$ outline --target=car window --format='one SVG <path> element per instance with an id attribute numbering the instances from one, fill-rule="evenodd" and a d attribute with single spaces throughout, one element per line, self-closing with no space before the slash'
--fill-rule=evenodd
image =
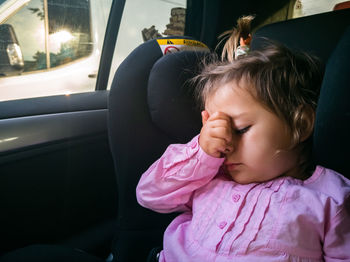
<path id="1" fill-rule="evenodd" d="M 0 0 L 0 39 L 1 43 L 0 54 L 0 101 L 22 98 L 91 91 L 95 89 L 96 77 L 105 29 L 112 0 Z"/>
<path id="2" fill-rule="evenodd" d="M 135 48 L 142 43 L 148 40 L 163 36 L 179 36 L 184 35 L 185 29 L 186 5 L 187 0 L 127 0 L 125 5 L 117 40 L 109 80 L 109 87 L 110 85 L 115 71 L 120 64 L 129 54 Z"/>
<path id="3" fill-rule="evenodd" d="M 327 12 L 334 10 L 335 6 L 340 3 L 345 1 L 343 0 L 296 0 L 295 3 L 293 11 L 293 18 L 311 15 Z"/>
<path id="4" fill-rule="evenodd" d="M 45 47 L 45 43 L 44 24 L 45 26 L 44 16 L 42 12 L 42 4 L 40 0 L 33 0 L 26 5 L 21 8 L 14 14 L 3 22 L 12 26 L 18 40 L 18 43 L 22 53 L 24 65 L 23 71 L 32 71 L 46 68 L 45 62 L 46 62 L 45 58 L 46 52 Z M 6 71 L 2 71 L 3 75 L 5 76 L 9 75 L 16 74 L 16 72 L 12 72 L 10 74 Z M 45 61 L 40 61 L 42 56 Z M 32 34 L 27 32 L 32 32 L 34 31 L 36 32 Z"/>
<path id="5" fill-rule="evenodd" d="M 307 16 L 321 13 L 328 12 L 334 10 L 336 5 L 340 3 L 344 2 L 344 0 L 291 0 L 286 4 L 279 10 L 270 16 L 264 21 L 255 27 L 253 31 L 257 30 L 259 28 L 264 25 L 275 22 Z"/>
<path id="6" fill-rule="evenodd" d="M 42 96 L 77 93 L 95 90 L 97 74 L 107 20 L 112 0 L 0 0 L 0 101 Z M 162 36 L 183 35 L 185 31 L 187 0 L 126 0 L 112 63 L 108 86 L 110 86 L 115 70 L 134 48 L 145 41 Z M 343 1 L 339 0 L 290 0 L 286 5 L 254 28 L 253 32 L 264 24 L 300 17 L 333 10 L 334 6 Z"/>
<path id="7" fill-rule="evenodd" d="M 23 72 L 28 72 L 52 68 L 75 60 L 90 54 L 92 50 L 91 34 L 89 18 L 89 1 L 83 0 L 77 0 L 67 8 L 66 4 L 62 1 L 47 0 L 47 12 L 44 11 L 44 5 L 42 0 L 32 0 L 4 22 L 12 26 L 16 34 L 22 52 L 24 65 Z M 71 19 L 66 19 L 68 15 Z"/>

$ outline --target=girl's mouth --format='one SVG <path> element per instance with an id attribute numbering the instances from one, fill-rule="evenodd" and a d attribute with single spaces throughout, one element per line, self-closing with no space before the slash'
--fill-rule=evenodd
<path id="1" fill-rule="evenodd" d="M 225 163 L 225 166 L 228 171 L 232 171 L 238 168 L 241 164 L 242 163 Z"/>

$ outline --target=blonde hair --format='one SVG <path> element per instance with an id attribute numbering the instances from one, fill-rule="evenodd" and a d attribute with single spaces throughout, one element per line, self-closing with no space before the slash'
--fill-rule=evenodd
<path id="1" fill-rule="evenodd" d="M 240 40 L 241 36 L 243 39 L 247 39 L 250 35 L 251 31 L 251 23 L 255 16 L 251 15 L 247 15 L 249 16 L 244 16 L 240 17 L 237 21 L 237 25 L 230 30 L 226 31 L 219 36 L 220 41 L 218 45 L 219 46 L 222 42 L 226 40 L 225 44 L 222 51 L 221 58 L 223 60 L 227 59 L 229 61 L 233 61 L 235 57 L 235 54 L 239 45 Z"/>

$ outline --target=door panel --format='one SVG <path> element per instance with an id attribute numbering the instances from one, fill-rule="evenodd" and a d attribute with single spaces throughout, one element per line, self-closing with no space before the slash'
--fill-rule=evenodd
<path id="1" fill-rule="evenodd" d="M 61 141 L 73 139 L 85 136 L 91 136 L 106 131 L 106 119 L 107 109 L 101 109 L 99 110 L 95 110 L 53 114 L 48 114 L 36 116 L 28 116 L 2 120 L 0 123 L 1 136 L 0 141 L 1 145 L 0 150 L 0 154 L 10 155 L 11 151 L 22 151 L 28 148 L 42 148 L 45 144 L 56 143 Z"/>
<path id="2" fill-rule="evenodd" d="M 0 217 L 0 254 L 10 250 L 30 244 L 39 243 L 64 243 L 104 257 L 108 252 L 108 243 L 113 236 L 114 223 L 117 207 L 117 199 L 116 184 L 113 165 L 108 143 L 106 116 L 107 116 L 106 102 L 107 92 L 95 92 L 90 94 L 74 95 L 74 98 L 63 96 L 44 98 L 38 98 L 0 103 L 1 114 L 0 127 L 0 207 L 2 215 Z M 40 105 L 31 108 L 31 104 Z"/>

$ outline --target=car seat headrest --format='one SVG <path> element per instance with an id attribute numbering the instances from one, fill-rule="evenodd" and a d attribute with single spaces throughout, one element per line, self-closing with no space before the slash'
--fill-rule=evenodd
<path id="1" fill-rule="evenodd" d="M 350 167 L 348 163 L 349 155 L 350 141 L 349 137 L 350 131 L 350 105 L 349 101 L 350 93 L 350 76 L 349 72 L 350 64 L 350 26 L 349 26 L 333 52 L 327 64 L 319 98 L 316 115 L 315 129 L 313 139 L 313 150 L 314 160 L 316 164 L 324 165 L 325 167 L 334 169 L 349 178 L 350 176 Z"/>
<path id="2" fill-rule="evenodd" d="M 257 30 L 253 35 L 251 46 L 251 50 L 261 49 L 266 43 L 266 39 L 276 41 L 285 44 L 290 48 L 308 52 L 320 58 L 324 65 L 327 61 L 342 35 L 345 30 L 350 23 L 350 9 L 344 9 L 346 10 L 333 11 L 325 13 L 298 18 L 266 25 Z M 331 30 L 327 30 L 331 26 Z"/>
<path id="3" fill-rule="evenodd" d="M 187 126 L 192 121 L 192 117 L 186 115 L 182 105 L 192 105 L 186 95 L 192 96 L 188 93 L 190 89 L 186 82 L 191 76 L 186 69 L 194 70 L 195 61 L 189 62 L 193 58 L 197 61 L 196 53 L 204 53 L 203 49 L 210 50 L 201 43 L 192 39 L 174 38 L 155 39 L 145 42 L 132 51 L 120 65 L 115 73 L 108 99 L 108 126 L 110 146 L 115 162 L 118 162 L 118 170 L 122 173 L 125 167 L 129 173 L 134 172 L 136 176 L 128 175 L 130 187 L 137 183 L 138 177 L 165 149 L 170 143 L 183 142 L 193 134 L 185 128 L 180 129 L 180 125 Z M 130 170 L 129 159 L 137 159 L 132 171 Z M 184 48 L 189 51 L 171 53 L 175 50 Z M 165 103 L 170 103 L 173 109 L 166 109 Z M 181 135 L 188 132 L 184 139 L 180 139 Z M 179 94 L 180 90 L 187 90 L 185 94 Z M 177 106 L 175 102 L 183 103 Z M 199 121 L 194 120 L 193 125 Z M 143 154 L 143 149 L 148 154 Z M 182 56 L 182 52 L 187 53 Z M 188 61 L 190 65 L 185 65 Z"/>
<path id="4" fill-rule="evenodd" d="M 194 86 L 191 82 L 190 79 L 199 73 L 201 61 L 207 53 L 205 52 L 182 51 L 182 52 L 166 55 L 159 59 L 154 65 L 150 73 L 147 91 L 147 98 L 149 109 L 153 123 L 167 135 L 181 142 L 186 142 L 198 133 L 201 127 L 200 107 L 195 104 L 194 90 Z"/>

